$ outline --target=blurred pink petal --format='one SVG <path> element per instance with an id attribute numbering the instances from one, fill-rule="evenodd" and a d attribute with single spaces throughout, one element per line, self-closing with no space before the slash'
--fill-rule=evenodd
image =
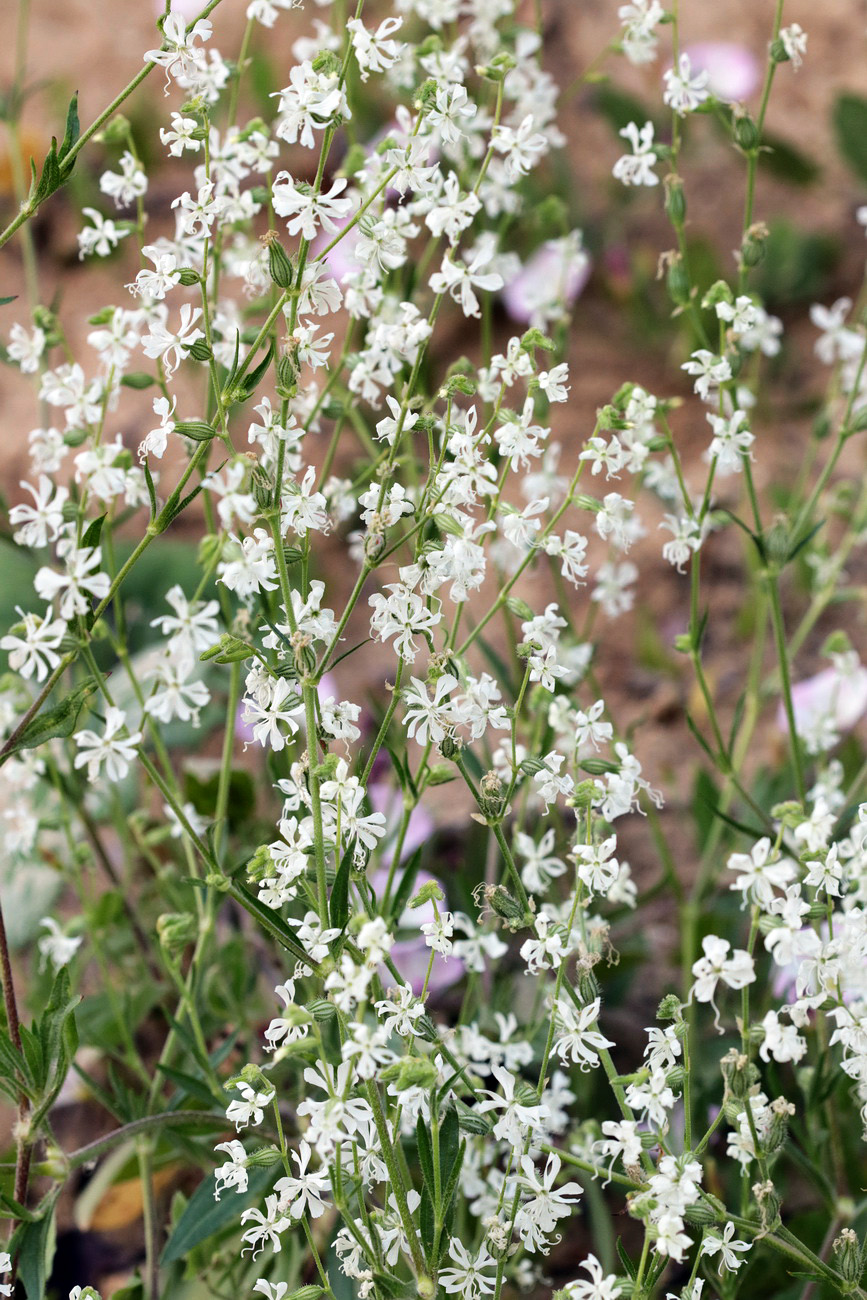
<path id="1" fill-rule="evenodd" d="M 430 951 L 421 932 L 421 925 L 433 921 L 435 916 L 433 902 L 414 910 L 407 907 L 395 926 L 396 935 L 412 931 L 408 937 L 398 937 L 391 951 L 391 958 L 397 970 L 411 985 L 417 997 L 422 991 L 430 957 Z M 435 996 L 459 981 L 464 975 L 464 963 L 458 958 L 436 954 L 434 960 L 428 985 L 428 994 Z M 380 867 L 370 878 L 370 883 L 379 898 L 384 896 L 389 874 L 388 869 Z M 420 887 L 436 879 L 427 872 L 418 871 L 412 893 L 417 893 Z M 385 987 L 392 987 L 395 981 L 384 968 L 380 973 Z M 393 889 L 399 877 L 397 872 Z"/>
<path id="2" fill-rule="evenodd" d="M 385 867 L 390 866 L 394 841 L 399 828 L 404 809 L 402 791 L 384 782 L 374 782 L 367 789 L 373 811 L 383 813 L 386 818 L 387 833 L 380 861 Z M 420 806 L 416 806 L 411 813 L 401 852 L 401 860 L 407 857 L 428 840 L 434 828 L 434 822 L 426 810 Z"/>
<path id="3" fill-rule="evenodd" d="M 744 101 L 750 97 L 759 86 L 761 78 L 761 66 L 751 50 L 734 43 L 724 42 L 703 42 L 687 46 L 684 51 L 688 56 L 694 73 L 707 72 L 709 77 L 708 88 L 715 97 L 726 102 Z"/>
<path id="4" fill-rule="evenodd" d="M 591 269 L 590 258 L 574 238 L 549 241 L 541 245 L 502 290 L 503 302 L 510 317 L 517 322 L 530 324 L 544 329 L 548 321 L 559 317 L 560 311 L 550 309 L 560 304 L 566 308 L 570 307 L 586 285 Z"/>
<path id="5" fill-rule="evenodd" d="M 326 255 L 323 260 L 337 283 L 342 285 L 350 277 L 359 275 L 363 268 L 353 255 L 353 250 L 360 236 L 360 228 L 356 225 L 344 235 Z M 323 250 L 348 223 L 348 220 L 336 222 L 336 233 L 322 232 L 311 245 L 311 256 L 320 256 Z"/>
<path id="6" fill-rule="evenodd" d="M 853 672 L 842 675 L 836 667 L 830 667 L 807 679 L 795 684 L 791 690 L 797 730 L 801 734 L 811 733 L 824 717 L 832 716 L 837 730 L 843 732 L 850 730 L 867 711 L 867 668 L 859 667 Z M 777 725 L 783 731 L 787 730 L 787 719 L 782 702 L 777 711 Z"/>

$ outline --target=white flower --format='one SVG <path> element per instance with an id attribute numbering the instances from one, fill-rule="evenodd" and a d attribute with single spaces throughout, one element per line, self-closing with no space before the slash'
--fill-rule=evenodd
<path id="1" fill-rule="evenodd" d="M 806 52 L 808 36 L 799 23 L 793 23 L 781 29 L 779 35 L 784 51 L 796 69 L 802 65 L 803 56 Z"/>
<path id="2" fill-rule="evenodd" d="M 143 56 L 144 61 L 162 65 L 167 73 L 165 91 L 167 95 L 170 87 L 170 77 L 180 78 L 193 74 L 203 57 L 203 52 L 194 45 L 197 40 L 205 41 L 209 39 L 212 29 L 210 20 L 200 19 L 188 28 L 181 13 L 170 12 L 162 24 L 164 43 L 162 48 L 147 51 Z"/>
<path id="3" fill-rule="evenodd" d="M 119 782 L 125 777 L 135 757 L 135 750 L 142 738 L 141 731 L 121 736 L 121 731 L 126 731 L 126 717 L 123 711 L 114 706 L 109 706 L 106 712 L 104 731 L 101 737 L 88 728 L 77 733 L 75 740 L 79 751 L 74 760 L 74 768 L 87 767 L 88 780 L 92 783 L 98 779 L 101 767 L 105 764 L 106 774 L 110 782 Z"/>
<path id="4" fill-rule="evenodd" d="M 653 170 L 658 157 L 653 150 L 654 136 L 654 124 L 648 120 L 640 129 L 635 122 L 631 122 L 618 133 L 631 144 L 632 154 L 620 156 L 613 168 L 613 176 L 627 186 L 645 186 L 652 187 L 659 184 L 659 178 Z"/>
<path id="5" fill-rule="evenodd" d="M 40 921 L 41 926 L 47 928 L 48 933 L 38 940 L 37 947 L 44 960 L 50 961 L 56 969 L 67 965 L 83 942 L 83 937 L 70 937 L 64 934 L 57 922 L 53 918 L 45 917 Z"/>
<path id="6" fill-rule="evenodd" d="M 292 1158 L 298 1166 L 298 1175 L 281 1178 L 275 1185 L 279 1198 L 279 1206 L 282 1212 L 287 1213 L 291 1219 L 299 1219 L 305 1214 L 313 1218 L 321 1217 L 327 1207 L 326 1198 L 330 1197 L 330 1178 L 327 1168 L 316 1172 L 308 1172 L 311 1150 L 310 1144 L 302 1139 L 298 1151 L 292 1151 Z"/>
<path id="7" fill-rule="evenodd" d="M 93 253 L 102 257 L 108 256 L 119 243 L 121 239 L 129 235 L 132 229 L 128 226 L 118 225 L 112 220 L 104 217 L 95 209 L 85 206 L 81 212 L 92 222 L 91 226 L 83 228 L 78 235 L 79 255 L 80 260 Z"/>
<path id="8" fill-rule="evenodd" d="M 736 949 L 732 951 L 729 942 L 717 936 L 709 935 L 702 940 L 702 948 L 705 955 L 693 964 L 692 973 L 695 978 L 691 993 L 697 1001 L 713 1005 L 716 1011 L 714 1000 L 717 985 L 720 980 L 731 989 L 741 989 L 755 980 L 754 961 L 746 950 Z"/>
<path id="9" fill-rule="evenodd" d="M 239 1195 L 247 1190 L 249 1177 L 246 1165 L 247 1154 L 241 1142 L 235 1139 L 216 1145 L 215 1150 L 225 1152 L 230 1159 L 214 1171 L 215 1182 L 214 1193 L 215 1200 L 219 1201 L 221 1192 L 231 1187 L 235 1187 Z"/>
<path id="10" fill-rule="evenodd" d="M 149 333 L 142 337 L 141 344 L 146 356 L 152 359 L 161 359 L 165 369 L 166 379 L 171 378 L 180 363 L 185 357 L 188 350 L 197 340 L 205 338 L 204 331 L 197 328 L 197 321 L 202 317 L 202 309 L 183 302 L 180 309 L 180 324 L 175 332 L 170 331 L 164 322 L 157 319 L 151 321 Z"/>
<path id="11" fill-rule="evenodd" d="M 66 623 L 61 619 L 54 620 L 31 613 L 26 613 L 16 605 L 16 610 L 23 624 L 13 626 L 8 634 L 0 640 L 0 648 L 9 654 L 9 668 L 26 679 L 35 675 L 36 681 L 40 683 L 46 680 L 49 670 L 56 668 L 60 661 L 60 656 L 56 653 L 67 630 Z"/>
<path id="12" fill-rule="evenodd" d="M 751 459 L 750 448 L 754 440 L 753 434 L 745 426 L 748 417 L 745 412 L 738 408 L 728 418 L 707 413 L 707 418 L 713 429 L 714 435 L 709 448 L 709 455 L 716 458 L 718 475 L 741 471 L 744 458 Z"/>
<path id="13" fill-rule="evenodd" d="M 605 1038 L 594 1026 L 599 1016 L 601 1001 L 598 997 L 581 1009 L 576 1009 L 570 1000 L 561 996 L 556 1005 L 556 1023 L 561 1033 L 554 1043 L 553 1048 L 565 1065 L 569 1059 L 583 1070 L 595 1068 L 599 1065 L 598 1052 L 614 1046 L 613 1042 Z"/>
<path id="14" fill-rule="evenodd" d="M 34 579 L 34 588 L 41 598 L 49 602 L 59 594 L 59 613 L 62 619 L 70 620 L 76 616 L 90 613 L 91 600 L 101 600 L 107 596 L 111 586 L 108 574 L 98 571 L 102 560 L 100 547 L 90 548 L 69 549 L 65 554 L 66 574 L 61 574 L 47 567 L 40 568 Z"/>
<path id="15" fill-rule="evenodd" d="M 264 1108 L 270 1104 L 274 1096 L 273 1089 L 266 1092 L 257 1092 L 247 1083 L 240 1081 L 232 1085 L 241 1093 L 241 1099 L 232 1101 L 226 1111 L 226 1116 L 229 1121 L 235 1124 L 238 1131 L 249 1124 L 256 1125 L 261 1123 L 264 1116 Z"/>
<path id="16" fill-rule="evenodd" d="M 696 109 L 709 98 L 708 88 L 709 74 L 706 70 L 698 72 L 693 78 L 689 54 L 680 53 L 677 69 L 671 68 L 664 73 L 665 90 L 663 96 L 664 102 L 681 116 Z"/>
<path id="17" fill-rule="evenodd" d="M 449 1257 L 457 1267 L 439 1270 L 438 1282 L 447 1293 L 460 1293 L 461 1300 L 476 1300 L 480 1296 L 493 1294 L 495 1290 L 495 1276 L 488 1276 L 483 1270 L 492 1269 L 496 1273 L 496 1262 L 483 1243 L 476 1255 L 471 1255 L 459 1239 L 452 1237 L 449 1244 Z"/>
<path id="18" fill-rule="evenodd" d="M 733 1240 L 735 1225 L 731 1222 L 727 1222 L 721 1236 L 717 1229 L 711 1228 L 707 1230 L 701 1244 L 701 1251 L 703 1255 L 715 1256 L 721 1254 L 720 1271 L 737 1271 L 745 1261 L 738 1256 L 750 1250 L 750 1243 L 745 1241 Z"/>
<path id="19" fill-rule="evenodd" d="M 503 288 L 503 277 L 498 271 L 484 271 L 494 253 L 488 246 L 475 251 L 469 263 L 454 259 L 448 253 L 443 259 L 440 271 L 430 277 L 429 284 L 436 294 L 449 294 L 455 301 L 460 303 L 465 316 L 480 317 L 480 305 L 474 289 L 490 292 Z"/>

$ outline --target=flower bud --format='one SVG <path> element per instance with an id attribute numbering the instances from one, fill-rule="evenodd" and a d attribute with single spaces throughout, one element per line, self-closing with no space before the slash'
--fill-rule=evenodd
<path id="1" fill-rule="evenodd" d="M 789 1117 L 795 1113 L 795 1107 L 783 1098 L 777 1098 L 771 1104 L 772 1120 L 764 1144 L 765 1149 L 768 1154 L 778 1151 L 784 1144 L 787 1138 Z"/>
<path id="2" fill-rule="evenodd" d="M 689 302 L 690 294 L 689 277 L 681 257 L 678 255 L 670 260 L 666 280 L 669 296 L 679 306 L 684 306 Z"/>
<path id="3" fill-rule="evenodd" d="M 213 357 L 213 352 L 205 339 L 198 339 L 192 345 L 187 348 L 187 356 L 192 359 L 199 362 L 210 361 Z"/>
<path id="4" fill-rule="evenodd" d="M 185 267 L 180 269 L 179 273 L 181 285 L 187 288 L 197 286 L 201 281 L 201 277 L 198 271 L 191 267 Z"/>
<path id="5" fill-rule="evenodd" d="M 238 638 L 224 633 L 218 642 L 200 654 L 199 658 L 201 662 L 213 661 L 219 664 L 228 664 L 241 662 L 252 656 L 255 652 L 252 646 Z"/>
<path id="6" fill-rule="evenodd" d="M 763 1232 L 770 1231 L 779 1219 L 781 1203 L 781 1197 L 770 1180 L 765 1182 L 752 1185 L 752 1191 L 760 1212 Z"/>
<path id="7" fill-rule="evenodd" d="M 307 1004 L 307 1009 L 317 1023 L 324 1023 L 333 1019 L 336 1014 L 336 1007 L 329 999 L 315 999 Z"/>
<path id="8" fill-rule="evenodd" d="M 268 248 L 269 274 L 272 282 L 282 290 L 287 290 L 292 286 L 293 270 L 292 263 L 274 231 L 264 238 Z"/>
<path id="9" fill-rule="evenodd" d="M 682 1004 L 680 1000 L 676 994 L 668 994 L 663 998 L 658 1007 L 656 1017 L 659 1020 L 673 1020 L 681 1018 Z"/>
<path id="10" fill-rule="evenodd" d="M 460 1129 L 473 1135 L 486 1136 L 492 1131 L 493 1123 L 486 1114 L 481 1114 L 472 1110 L 461 1101 L 456 1100 L 456 1109 Z"/>
<path id="11" fill-rule="evenodd" d="M 189 914 L 175 913 L 164 913 L 157 919 L 156 928 L 160 943 L 163 948 L 169 956 L 178 956 L 195 937 L 197 929 L 197 922 L 195 917 Z"/>
<path id="12" fill-rule="evenodd" d="M 484 895 L 485 901 L 498 916 L 510 923 L 521 923 L 524 919 L 524 909 L 512 895 L 501 884 L 485 889 Z"/>
<path id="13" fill-rule="evenodd" d="M 673 225 L 678 226 L 683 224 L 686 213 L 686 200 L 683 185 L 680 177 L 672 174 L 666 176 L 664 184 L 666 192 L 665 201 L 665 211 Z"/>
<path id="14" fill-rule="evenodd" d="M 248 1154 L 244 1162 L 245 1168 L 269 1168 L 282 1162 L 282 1156 L 280 1150 L 275 1146 L 264 1146 Z"/>
<path id="15" fill-rule="evenodd" d="M 427 787 L 436 786 L 447 783 L 455 779 L 455 773 L 452 767 L 446 764 L 436 764 L 428 769 L 428 775 L 426 785 Z M 440 751 L 442 754 L 444 744 L 448 737 L 444 737 L 444 741 L 440 744 Z"/>
<path id="16" fill-rule="evenodd" d="M 405 1091 L 412 1088 L 420 1088 L 428 1092 L 436 1083 L 438 1077 L 437 1068 L 428 1057 L 407 1057 L 381 1070 L 378 1075 L 385 1083 L 394 1083 L 399 1091 Z"/>
<path id="17" fill-rule="evenodd" d="M 844 1228 L 832 1244 L 835 1265 L 844 1280 L 853 1288 L 859 1285 L 864 1266 L 864 1261 L 861 1247 L 856 1234 L 851 1228 Z"/>
<path id="18" fill-rule="evenodd" d="M 759 143 L 759 132 L 756 124 L 748 112 L 744 112 L 735 116 L 733 125 L 735 141 L 740 148 L 746 152 L 756 149 Z"/>
<path id="19" fill-rule="evenodd" d="M 369 533 L 364 540 L 364 552 L 365 562 L 371 566 L 375 565 L 385 548 L 385 539 L 383 533 Z"/>

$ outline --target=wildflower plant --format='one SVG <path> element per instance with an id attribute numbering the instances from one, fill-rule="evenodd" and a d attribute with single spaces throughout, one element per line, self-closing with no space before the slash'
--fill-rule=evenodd
<path id="1" fill-rule="evenodd" d="M 841 747 L 866 673 L 846 633 L 846 565 L 866 536 L 867 490 L 850 450 L 867 424 L 863 299 L 813 307 L 818 356 L 831 376 L 802 469 L 777 516 L 756 485 L 763 440 L 776 417 L 769 368 L 785 342 L 755 283 L 770 235 L 754 210 L 769 96 L 778 77 L 809 74 L 806 33 L 775 5 L 758 112 L 722 101 L 681 42 L 685 15 L 651 0 L 622 5 L 607 57 L 656 70 L 654 118 L 622 125 L 611 147 L 613 181 L 665 211 L 672 248 L 659 250 L 685 403 L 625 380 L 588 427 L 575 428 L 568 323 L 591 260 L 556 181 L 564 138 L 544 39 L 546 6 L 503 0 L 396 0 L 394 6 L 315 0 L 267 116 L 242 116 L 251 50 L 297 6 L 289 0 L 251 0 L 241 50 L 228 59 L 215 47 L 222 10 L 214 0 L 195 15 L 169 9 L 133 83 L 81 134 L 76 103 L 0 243 L 17 238 L 33 271 L 32 218 L 68 180 L 97 136 L 113 159 L 82 212 L 77 253 L 116 272 L 116 291 L 74 353 L 64 304 L 47 306 L 30 275 L 31 313 L 6 326 L 4 359 L 34 380 L 40 423 L 26 435 L 30 469 L 7 514 L 12 544 L 31 561 L 30 584 L 2 638 L 2 837 L 11 880 L 49 861 L 65 894 L 38 930 L 24 988 L 0 923 L 5 1014 L 0 1087 L 17 1111 L 14 1159 L 0 1191 L 10 1228 L 1 1291 L 46 1294 L 60 1193 L 123 1148 L 143 1189 L 144 1256 L 130 1295 L 367 1298 L 556 1294 L 566 1300 L 863 1294 L 863 1133 L 867 1119 L 867 816 L 863 762 Z M 702 770 L 697 850 L 660 810 L 683 793 L 651 785 L 652 753 L 598 686 L 604 629 L 637 604 L 648 535 L 671 567 L 684 617 L 672 648 L 691 696 L 682 714 Z M 746 203 L 732 273 L 705 282 L 687 238 L 688 142 L 716 118 L 743 161 Z M 716 617 L 704 560 L 721 535 L 742 544 L 752 643 L 734 707 L 722 700 L 705 655 Z M 112 1119 L 108 1134 L 70 1151 L 55 1136 L 58 1095 L 77 1078 Z M 152 73 L 165 108 L 147 145 L 118 109 Z M 834 605 L 822 689 L 795 682 L 798 654 Z M 430 850 L 438 808 L 462 818 L 457 865 L 448 871 Z M 621 842 L 645 824 L 659 856 L 656 871 L 634 879 Z M 160 214 L 150 204 L 148 159 L 164 155 L 177 193 Z M 642 950 L 634 935 L 663 899 L 677 934 Z M 157 1175 L 180 1164 L 202 1175 L 161 1201 Z M 778 707 L 788 753 L 756 753 Z M 659 1004 L 639 1033 L 623 1027 L 648 1010 L 641 979 Z M 811 570 L 806 600 L 788 582 L 798 566 Z M 688 428 L 702 436 L 703 458 L 683 453 Z M 526 329 L 504 332 L 500 304 Z"/>

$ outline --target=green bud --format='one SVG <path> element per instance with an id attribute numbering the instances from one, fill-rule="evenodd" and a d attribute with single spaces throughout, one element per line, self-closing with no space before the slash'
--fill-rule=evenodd
<path id="1" fill-rule="evenodd" d="M 484 892 L 485 900 L 496 914 L 511 924 L 520 924 L 524 922 L 525 914 L 522 905 L 501 885 L 487 887 Z"/>
<path id="2" fill-rule="evenodd" d="M 418 1034 L 423 1040 L 433 1043 L 439 1042 L 439 1034 L 435 1024 L 429 1015 L 425 1013 L 417 1019 L 415 1023 Z"/>
<path id="3" fill-rule="evenodd" d="M 594 781 L 586 780 L 577 783 L 567 801 L 573 808 L 586 810 L 591 807 L 598 793 Z"/>
<path id="4" fill-rule="evenodd" d="M 460 1130 L 478 1136 L 486 1136 L 492 1131 L 493 1121 L 485 1114 L 480 1114 L 473 1111 L 458 1099 L 455 1104 Z"/>
<path id="5" fill-rule="evenodd" d="M 683 1214 L 686 1221 L 696 1226 L 708 1226 L 718 1221 L 719 1216 L 712 1206 L 703 1200 L 686 1207 Z M 725 1213 L 725 1207 L 722 1212 Z"/>
<path id="6" fill-rule="evenodd" d="M 756 124 L 748 113 L 744 112 L 735 116 L 733 126 L 734 138 L 738 146 L 747 153 L 756 149 L 759 143 L 759 132 Z"/>
<path id="7" fill-rule="evenodd" d="M 771 61 L 778 64 L 790 61 L 790 56 L 786 50 L 784 43 L 779 37 L 771 43 L 769 53 Z"/>
<path id="8" fill-rule="evenodd" d="M 409 907 L 414 910 L 434 900 L 440 902 L 444 901 L 445 897 L 443 890 L 435 880 L 430 880 L 422 887 L 409 903 Z"/>
<path id="9" fill-rule="evenodd" d="M 765 536 L 765 547 L 769 560 L 774 564 L 780 566 L 784 564 L 788 558 L 791 548 L 791 534 L 785 519 L 779 517 Z"/>
<path id="10" fill-rule="evenodd" d="M 180 284 L 185 287 L 194 287 L 201 283 L 201 277 L 198 271 L 191 267 L 185 267 L 180 269 L 179 273 L 180 277 Z"/>
<path id="11" fill-rule="evenodd" d="M 771 1154 L 781 1149 L 787 1139 L 789 1119 L 794 1112 L 795 1108 L 783 1098 L 777 1098 L 771 1104 L 772 1120 L 763 1144 L 766 1152 Z"/>
<path id="12" fill-rule="evenodd" d="M 74 448 L 82 445 L 89 435 L 88 429 L 70 429 L 63 435 L 63 441 L 66 446 Z"/>
<path id="13" fill-rule="evenodd" d="M 573 499 L 573 504 L 579 509 L 587 510 L 596 513 L 600 512 L 602 508 L 602 503 L 596 498 L 582 494 L 577 494 Z"/>
<path id="14" fill-rule="evenodd" d="M 287 290 L 292 286 L 293 272 L 293 265 L 275 232 L 269 232 L 270 237 L 267 238 L 269 265 L 269 274 L 273 283 L 283 290 Z"/>
<path id="15" fill-rule="evenodd" d="M 269 1168 L 282 1162 L 282 1156 L 277 1146 L 264 1146 L 248 1154 L 244 1163 L 246 1168 Z"/>
<path id="16" fill-rule="evenodd" d="M 854 1289 L 860 1282 L 864 1267 L 864 1260 L 860 1244 L 855 1232 L 850 1228 L 844 1228 L 840 1234 L 833 1242 L 832 1246 L 835 1266 L 847 1284 Z"/>
<path id="17" fill-rule="evenodd" d="M 460 753 L 461 746 L 460 744 L 453 736 L 445 735 L 438 748 L 442 757 L 448 760 L 453 758 Z"/>
<path id="18" fill-rule="evenodd" d="M 752 268 L 760 264 L 764 259 L 766 252 L 766 239 L 757 237 L 748 233 L 744 238 L 741 245 L 741 260 L 744 266 Z"/>
<path id="19" fill-rule="evenodd" d="M 686 214 L 686 200 L 682 181 L 677 175 L 669 174 L 665 179 L 664 186 L 666 191 L 665 200 L 665 211 L 673 225 L 678 226 L 683 224 Z"/>
<path id="20" fill-rule="evenodd" d="M 701 305 L 703 310 L 714 310 L 719 303 L 733 304 L 733 296 L 731 288 L 725 280 L 717 280 L 707 291 L 702 299 Z"/>
<path id="21" fill-rule="evenodd" d="M 314 1020 L 318 1023 L 323 1023 L 329 1021 L 335 1017 L 336 1013 L 336 1008 L 330 1000 L 326 999 L 316 999 L 307 1004 L 307 1008 Z"/>
<path id="22" fill-rule="evenodd" d="M 329 50 L 322 50 L 316 55 L 312 61 L 312 69 L 317 73 L 329 76 L 335 76 L 339 75 L 341 68 L 340 60 L 334 52 Z"/>
<path id="23" fill-rule="evenodd" d="M 505 602 L 508 609 L 517 617 L 525 621 L 531 620 L 534 616 L 533 611 L 527 603 L 518 597 L 509 596 Z"/>
<path id="24" fill-rule="evenodd" d="M 677 1020 L 681 1019 L 682 1008 L 683 1004 L 676 994 L 668 994 L 661 1001 L 657 1009 L 656 1018 L 659 1020 Z"/>
<path id="25" fill-rule="evenodd" d="M 693 638 L 690 633 L 683 633 L 676 636 L 674 642 L 674 647 L 676 651 L 686 654 L 692 654 L 694 647 Z"/>
<path id="26" fill-rule="evenodd" d="M 582 769 L 592 776 L 599 776 L 607 774 L 614 774 L 620 771 L 620 764 L 612 761 L 593 757 L 589 757 L 581 761 L 580 765 Z"/>
<path id="27" fill-rule="evenodd" d="M 129 119 L 122 114 L 118 113 L 112 118 L 100 132 L 100 136 L 105 143 L 112 145 L 127 144 L 131 130 Z"/>
<path id="28" fill-rule="evenodd" d="M 284 1300 L 318 1300 L 323 1293 L 322 1287 L 315 1285 L 306 1285 L 288 1294 Z"/>
<path id="29" fill-rule="evenodd" d="M 376 564 L 385 548 L 385 536 L 381 533 L 368 533 L 364 541 L 364 557 L 367 564 L 372 566 Z"/>
<path id="30" fill-rule="evenodd" d="M 189 358 L 195 361 L 200 362 L 210 361 L 213 357 L 213 351 L 209 346 L 205 339 L 198 339 L 192 345 L 187 348 L 187 354 Z"/>
<path id="31" fill-rule="evenodd" d="M 421 1056 L 404 1058 L 380 1071 L 379 1076 L 385 1083 L 395 1083 L 401 1092 L 411 1088 L 421 1088 L 427 1091 L 436 1085 L 438 1075 L 437 1068 L 429 1058 Z"/>
<path id="32" fill-rule="evenodd" d="M 436 764 L 428 769 L 427 786 L 436 786 L 451 782 L 455 779 L 455 773 L 452 767 L 445 764 Z M 442 751 L 442 744 L 440 748 Z"/>
<path id="33" fill-rule="evenodd" d="M 668 268 L 666 280 L 668 291 L 672 301 L 679 306 L 685 306 L 690 300 L 690 286 L 688 273 L 682 259 L 679 254 L 671 258 Z"/>
<path id="34" fill-rule="evenodd" d="M 769 1232 L 779 1221 L 782 1200 L 771 1181 L 754 1184 L 752 1190 L 761 1218 L 763 1232 Z"/>
<path id="35" fill-rule="evenodd" d="M 867 430 L 867 406 L 864 406 L 852 416 L 846 429 L 853 433 L 862 432 Z"/>
<path id="36" fill-rule="evenodd" d="M 158 917 L 156 924 L 157 933 L 161 946 L 171 956 L 176 956 L 194 940 L 197 932 L 197 922 L 195 917 L 189 914 L 177 913 L 165 913 Z"/>
<path id="37" fill-rule="evenodd" d="M 853 648 L 852 644 L 847 634 L 842 630 L 836 630 L 827 637 L 821 648 L 820 653 L 824 656 L 849 653 Z"/>
<path id="38" fill-rule="evenodd" d="M 550 353 L 556 351 L 556 345 L 554 341 L 542 333 L 539 329 L 534 327 L 526 331 L 522 337 L 520 343 L 521 350 L 531 355 L 536 348 Z"/>
<path id="39" fill-rule="evenodd" d="M 487 65 L 477 65 L 475 71 L 479 77 L 497 83 L 503 82 L 507 74 L 517 66 L 517 60 L 510 53 L 500 52 Z"/>
<path id="40" fill-rule="evenodd" d="M 200 654 L 199 659 L 204 662 L 213 661 L 222 665 L 242 662 L 252 656 L 255 652 L 253 647 L 236 637 L 224 633 L 218 642 Z"/>
<path id="41" fill-rule="evenodd" d="M 204 421 L 195 420 L 176 423 L 175 429 L 178 433 L 196 442 L 206 442 L 212 440 L 216 435 L 217 431 L 213 426 Z"/>

